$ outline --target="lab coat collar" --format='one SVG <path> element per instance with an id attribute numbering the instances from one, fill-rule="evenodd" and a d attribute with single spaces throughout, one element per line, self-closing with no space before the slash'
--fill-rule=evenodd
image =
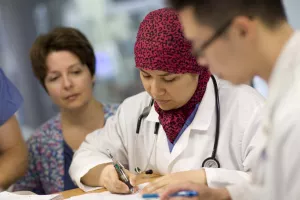
<path id="1" fill-rule="evenodd" d="M 291 76 L 291 72 L 295 66 L 293 63 L 297 62 L 298 58 L 298 50 L 300 46 L 300 32 L 296 30 L 289 40 L 282 49 L 281 53 L 277 60 L 272 73 L 270 77 L 269 86 L 269 92 L 267 105 L 275 105 L 275 100 L 276 102 L 279 98 L 280 100 L 279 96 L 285 96 L 284 92 L 288 92 L 287 88 L 292 87 L 291 82 L 284 83 L 281 81 L 282 77 L 286 77 Z M 273 110 L 271 107 L 269 110 Z M 282 92 L 277 92 L 280 91 Z"/>
<path id="2" fill-rule="evenodd" d="M 212 81 L 211 78 L 210 79 L 207 86 L 206 91 L 200 104 L 198 108 L 198 110 L 192 123 L 191 124 L 191 129 L 206 130 L 208 130 L 215 108 L 215 97 L 214 86 Z M 153 122 L 159 122 L 159 116 L 155 109 L 153 105 L 148 116 L 145 120 Z M 217 84 L 219 84 L 219 80 L 215 75 L 216 81 L 217 79 Z"/>
<path id="3" fill-rule="evenodd" d="M 300 33 L 299 31 L 295 31 L 291 37 L 284 46 L 275 64 L 274 69 L 271 75 L 269 83 L 269 86 L 272 86 L 273 84 L 280 75 L 279 71 L 284 70 L 289 70 L 287 69 L 294 66 L 289 63 L 288 64 L 287 61 L 292 62 L 292 60 L 296 58 L 292 56 L 298 52 L 295 52 L 295 48 L 298 49 L 299 47 L 300 37 Z"/>
<path id="4" fill-rule="evenodd" d="M 153 105 L 148 116 L 147 116 L 145 120 L 152 122 L 159 122 L 159 116 L 155 109 L 154 104 Z"/>

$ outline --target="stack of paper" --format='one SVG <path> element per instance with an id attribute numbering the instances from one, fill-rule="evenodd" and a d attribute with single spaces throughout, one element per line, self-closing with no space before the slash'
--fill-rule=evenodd
<path id="1" fill-rule="evenodd" d="M 104 192 L 100 193 L 94 193 L 88 194 L 72 197 L 65 200 L 143 200 L 143 199 L 138 192 L 134 194 L 127 194 L 123 195 L 119 194 L 113 194 L 109 192 Z M 148 183 L 145 183 L 138 186 L 139 190 L 143 189 Z"/>
<path id="2" fill-rule="evenodd" d="M 0 200 L 63 200 L 63 198 L 62 196 L 57 194 L 49 195 L 20 195 L 12 193 L 6 192 L 1 192 L 0 195 Z"/>
<path id="3" fill-rule="evenodd" d="M 139 194 L 124 195 L 112 194 L 108 194 L 94 193 L 90 193 L 92 194 L 88 194 L 72 197 L 66 200 L 143 200 L 143 198 L 139 196 Z"/>

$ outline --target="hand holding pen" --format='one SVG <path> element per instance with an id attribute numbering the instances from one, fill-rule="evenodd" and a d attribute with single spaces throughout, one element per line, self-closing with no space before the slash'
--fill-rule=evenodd
<path id="1" fill-rule="evenodd" d="M 108 149 L 108 154 L 109 156 L 112 160 L 112 164 L 105 166 L 101 174 L 100 179 L 100 185 L 104 186 L 107 190 L 113 193 L 122 193 L 124 194 L 129 193 L 133 193 L 137 191 L 137 188 L 135 182 L 136 176 L 125 169 L 121 163 L 115 159 L 112 155 Z"/>

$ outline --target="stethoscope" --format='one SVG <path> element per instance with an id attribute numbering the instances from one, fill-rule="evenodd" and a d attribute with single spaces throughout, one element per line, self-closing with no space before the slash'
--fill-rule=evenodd
<path id="1" fill-rule="evenodd" d="M 220 111 L 219 96 L 217 82 L 214 76 L 212 74 L 211 77 L 213 82 L 215 95 L 216 115 L 216 127 L 214 144 L 212 153 L 211 157 L 206 158 L 202 163 L 202 167 L 209 168 L 220 168 L 220 164 L 216 156 L 218 146 L 220 130 Z M 149 169 L 147 170 L 148 167 L 154 150 L 154 147 L 157 141 L 158 132 L 160 124 L 161 123 L 157 122 L 156 121 L 154 130 L 155 138 L 151 149 L 150 154 L 148 157 L 146 166 L 145 166 L 144 170 L 141 170 L 136 164 L 136 156 L 134 156 L 134 163 L 135 169 L 134 167 L 135 172 L 139 174 L 143 173 L 148 174 L 152 174 L 153 170 Z M 154 103 L 154 102 L 153 98 L 149 104 L 150 105 L 144 108 L 142 113 L 139 117 L 137 122 L 136 133 L 135 143 L 135 147 L 137 147 L 137 142 L 140 131 L 141 124 L 142 120 L 148 116 L 152 107 Z"/>

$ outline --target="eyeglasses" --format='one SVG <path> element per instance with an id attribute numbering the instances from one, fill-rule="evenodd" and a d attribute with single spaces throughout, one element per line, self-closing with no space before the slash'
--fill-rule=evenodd
<path id="1" fill-rule="evenodd" d="M 200 48 L 196 49 L 193 51 L 193 55 L 197 58 L 202 57 L 204 53 L 205 50 L 217 39 L 229 28 L 232 23 L 233 19 L 230 20 L 219 28 L 207 41 L 203 43 L 203 44 Z"/>

